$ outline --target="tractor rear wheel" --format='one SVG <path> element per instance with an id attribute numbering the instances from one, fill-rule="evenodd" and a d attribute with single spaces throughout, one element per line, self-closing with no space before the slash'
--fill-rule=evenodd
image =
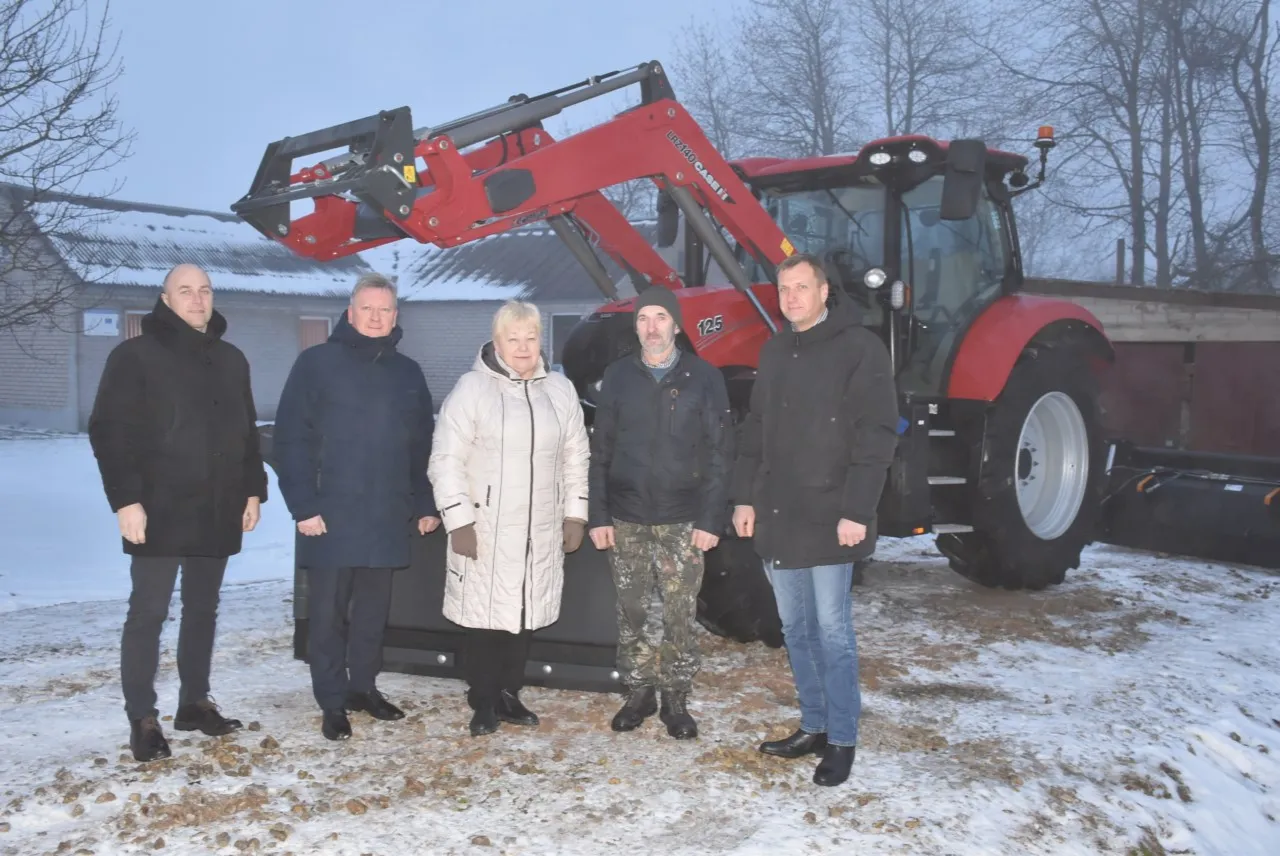
<path id="1" fill-rule="evenodd" d="M 1038 590 L 1063 582 L 1067 571 L 1078 567 L 1082 549 L 1092 542 L 1101 509 L 1106 449 L 1099 422 L 1097 383 L 1084 352 L 1070 347 L 1029 348 L 1014 367 L 1003 391 L 988 411 L 983 439 L 982 477 L 972 495 L 974 532 L 939 535 L 937 545 L 956 572 L 984 586 Z"/>

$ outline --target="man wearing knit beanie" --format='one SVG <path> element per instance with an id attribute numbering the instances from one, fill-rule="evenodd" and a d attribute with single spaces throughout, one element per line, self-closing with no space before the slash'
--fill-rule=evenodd
<path id="1" fill-rule="evenodd" d="M 633 311 L 638 319 L 642 309 L 648 306 L 659 306 L 666 310 L 675 322 L 678 331 L 686 329 L 682 316 L 679 301 L 674 293 L 665 287 L 658 285 L 652 285 L 640 294 L 636 299 Z"/>
<path id="2" fill-rule="evenodd" d="M 733 433 L 726 386 L 721 372 L 693 353 L 680 350 L 674 339 L 684 323 L 675 293 L 654 285 L 640 294 L 633 309 L 640 352 L 621 358 L 606 368 L 598 395 L 592 435 L 588 495 L 590 536 L 597 549 L 608 551 L 617 597 L 617 666 L 628 696 L 610 724 L 614 731 L 633 731 L 656 712 L 672 738 L 696 738 L 698 725 L 687 707 L 687 697 L 700 664 L 696 624 L 697 599 L 704 571 L 704 552 L 715 548 L 728 523 L 727 481 L 732 462 Z M 654 587 L 661 591 L 662 642 L 652 645 L 645 632 Z"/>

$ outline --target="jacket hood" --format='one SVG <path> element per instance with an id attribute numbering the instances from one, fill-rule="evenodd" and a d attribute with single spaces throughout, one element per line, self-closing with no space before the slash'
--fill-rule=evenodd
<path id="1" fill-rule="evenodd" d="M 394 351 L 403 336 L 403 329 L 397 323 L 388 335 L 380 337 L 370 337 L 362 334 L 349 322 L 347 312 L 343 311 L 340 315 L 329 337 L 328 341 L 340 344 L 360 350 L 367 350 L 372 356 L 388 351 Z"/>
<path id="2" fill-rule="evenodd" d="M 228 327 L 226 319 L 215 308 L 205 331 L 201 332 L 192 327 L 164 302 L 163 297 L 158 297 L 152 311 L 142 318 L 140 324 L 143 333 L 154 335 L 166 341 L 193 344 L 210 343 L 222 338 Z"/>
<path id="3" fill-rule="evenodd" d="M 522 379 L 499 359 L 493 342 L 489 341 L 482 346 L 473 364 L 473 369 L 490 375 L 501 380 L 518 381 Z M 531 381 L 547 377 L 547 372 L 545 360 L 540 353 Z"/>

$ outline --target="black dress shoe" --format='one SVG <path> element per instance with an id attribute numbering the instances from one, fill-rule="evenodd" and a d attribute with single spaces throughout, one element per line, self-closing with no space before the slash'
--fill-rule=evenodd
<path id="1" fill-rule="evenodd" d="M 138 720 L 130 720 L 131 728 L 130 746 L 135 760 L 143 763 L 171 757 L 170 747 L 156 718 L 152 717 L 145 717 Z"/>
<path id="2" fill-rule="evenodd" d="M 403 719 L 405 715 L 402 710 L 390 702 L 375 688 L 370 693 L 356 692 L 348 692 L 345 699 L 345 708 L 349 711 L 362 711 L 379 720 L 388 721 Z"/>
<path id="3" fill-rule="evenodd" d="M 856 751 L 856 746 L 844 746 L 828 745 L 823 754 L 823 758 L 816 768 L 813 777 L 814 784 L 826 786 L 838 785 L 846 781 L 850 774 Z"/>
<path id="4" fill-rule="evenodd" d="M 611 730 L 618 732 L 622 732 L 634 730 L 642 724 L 645 718 L 656 713 L 658 709 L 656 694 L 653 687 L 638 687 L 630 690 L 624 703 L 612 719 L 611 724 Z"/>
<path id="5" fill-rule="evenodd" d="M 470 732 L 473 737 L 494 733 L 498 727 L 498 717 L 494 707 L 490 705 L 481 705 L 476 708 L 469 725 Z"/>
<path id="6" fill-rule="evenodd" d="M 683 692 L 673 692 L 663 691 L 659 715 L 661 720 L 666 726 L 669 735 L 677 739 L 691 739 L 696 738 L 698 733 L 696 722 L 687 709 L 687 694 Z"/>
<path id="7" fill-rule="evenodd" d="M 224 717 L 212 701 L 205 700 L 180 707 L 174 717 L 174 729 L 181 731 L 199 731 L 210 736 L 221 736 L 241 729 L 244 725 L 238 720 Z"/>
<path id="8" fill-rule="evenodd" d="M 352 735 L 350 723 L 345 711 L 340 710 L 336 711 L 325 711 L 323 715 L 322 732 L 325 738 L 332 740 L 348 740 Z"/>
<path id="9" fill-rule="evenodd" d="M 502 690 L 494 708 L 497 718 L 503 721 L 518 725 L 537 726 L 539 722 L 538 716 L 526 708 L 520 700 L 517 693 L 506 690 Z"/>
<path id="10" fill-rule="evenodd" d="M 821 753 L 827 748 L 828 740 L 826 733 L 809 733 L 802 730 L 798 730 L 791 735 L 784 739 L 773 741 L 766 741 L 759 746 L 759 751 L 766 754 L 789 759 L 795 759 L 810 754 L 816 754 Z"/>

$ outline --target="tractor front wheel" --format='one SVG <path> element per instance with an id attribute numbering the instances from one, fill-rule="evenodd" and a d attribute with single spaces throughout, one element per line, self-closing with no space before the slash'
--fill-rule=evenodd
<path id="1" fill-rule="evenodd" d="M 1067 571 L 1078 567 L 1082 549 L 1094 540 L 1104 485 L 1105 445 L 1100 431 L 1097 383 L 1084 353 L 1068 346 L 1030 349 L 1012 369 L 1004 390 L 988 412 L 983 437 L 982 478 L 973 493 L 973 532 L 940 535 L 936 544 L 956 572 L 984 586 L 1036 590 L 1063 582 Z"/>

